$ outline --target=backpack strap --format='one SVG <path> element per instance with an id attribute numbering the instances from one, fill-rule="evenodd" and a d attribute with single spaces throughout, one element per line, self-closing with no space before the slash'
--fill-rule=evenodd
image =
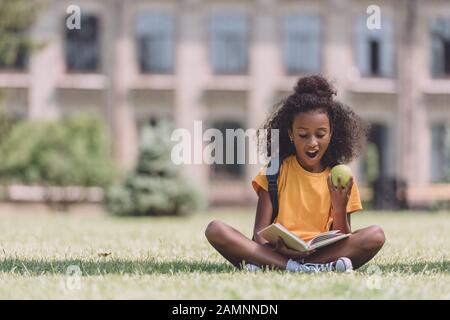
<path id="1" fill-rule="evenodd" d="M 271 223 L 274 222 L 278 214 L 278 180 L 280 165 L 280 161 L 279 157 L 274 157 L 269 161 L 268 168 L 266 174 L 267 179 L 268 183 L 268 190 L 272 204 L 272 212 Z"/>
<path id="2" fill-rule="evenodd" d="M 280 165 L 280 161 L 279 157 L 274 157 L 269 161 L 268 166 L 266 171 L 266 175 L 268 183 L 268 190 L 269 194 L 272 204 L 272 212 L 271 223 L 274 222 L 278 214 L 278 180 Z M 253 235 L 252 240 L 255 240 L 255 237 Z"/>

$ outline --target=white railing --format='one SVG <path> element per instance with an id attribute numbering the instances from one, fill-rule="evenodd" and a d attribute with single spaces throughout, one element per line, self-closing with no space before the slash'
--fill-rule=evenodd
<path id="1" fill-rule="evenodd" d="M 92 203 L 99 203 L 103 201 L 104 197 L 104 190 L 99 187 L 90 187 L 68 186 L 61 187 L 51 186 L 37 186 L 15 185 L 3 186 L 2 189 L 3 201 L 20 202 L 62 202 L 79 203 L 83 202 Z"/>

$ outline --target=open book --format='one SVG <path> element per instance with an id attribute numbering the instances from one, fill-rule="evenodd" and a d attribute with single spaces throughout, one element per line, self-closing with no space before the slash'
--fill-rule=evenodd
<path id="1" fill-rule="evenodd" d="M 322 233 L 316 236 L 308 242 L 303 241 L 303 240 L 280 224 L 276 223 L 277 224 L 272 224 L 265 228 L 259 231 L 258 234 L 270 242 L 270 243 L 275 245 L 279 237 L 281 237 L 288 248 L 299 251 L 307 251 L 319 248 L 336 242 L 342 239 L 346 238 L 351 234 L 343 234 L 338 231 L 340 230 L 334 230 Z"/>

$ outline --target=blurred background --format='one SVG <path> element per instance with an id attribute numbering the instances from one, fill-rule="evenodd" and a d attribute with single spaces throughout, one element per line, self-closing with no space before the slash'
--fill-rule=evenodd
<path id="1" fill-rule="evenodd" d="M 1 208 L 20 209 L 56 207 L 62 209 L 103 210 L 102 204 L 106 202 L 108 210 L 121 214 L 153 215 L 186 213 L 203 206 L 254 206 L 256 197 L 250 183 L 260 165 L 216 165 L 196 164 L 177 167 L 170 163 L 170 135 L 173 128 L 186 128 L 193 133 L 194 121 L 202 121 L 203 129 L 259 128 L 274 105 L 290 93 L 299 77 L 319 73 L 330 79 L 338 90 L 338 99 L 349 105 L 372 125 L 369 142 L 362 156 L 350 164 L 359 186 L 365 209 L 387 210 L 425 208 L 430 209 L 448 209 L 450 202 L 450 2 L 443 0 L 356 1 L 352 0 L 293 1 L 287 0 L 210 1 L 200 0 L 80 0 L 76 1 L 0 0 L 0 156 Z M 201 136 L 193 135 L 193 144 L 206 145 Z M 376 22 L 379 17 L 379 28 L 369 28 L 368 20 Z"/>

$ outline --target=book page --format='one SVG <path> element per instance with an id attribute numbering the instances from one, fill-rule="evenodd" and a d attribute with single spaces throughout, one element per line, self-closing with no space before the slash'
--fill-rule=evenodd
<path id="1" fill-rule="evenodd" d="M 320 241 L 314 243 L 310 245 L 310 248 L 313 249 L 319 248 L 336 242 L 341 240 L 350 236 L 350 234 L 334 234 L 331 238 L 329 237 Z"/>
<path id="2" fill-rule="evenodd" d="M 307 244 L 293 233 L 288 230 L 283 226 L 279 224 L 273 224 L 259 231 L 258 234 L 273 244 L 277 244 L 276 243 L 279 237 L 281 237 L 288 248 L 299 251 L 303 252 L 308 250 Z"/>
<path id="3" fill-rule="evenodd" d="M 337 232 L 329 233 L 323 233 L 315 237 L 307 243 L 309 244 L 307 245 L 313 245 L 322 241 L 339 236 L 342 233 Z"/>

